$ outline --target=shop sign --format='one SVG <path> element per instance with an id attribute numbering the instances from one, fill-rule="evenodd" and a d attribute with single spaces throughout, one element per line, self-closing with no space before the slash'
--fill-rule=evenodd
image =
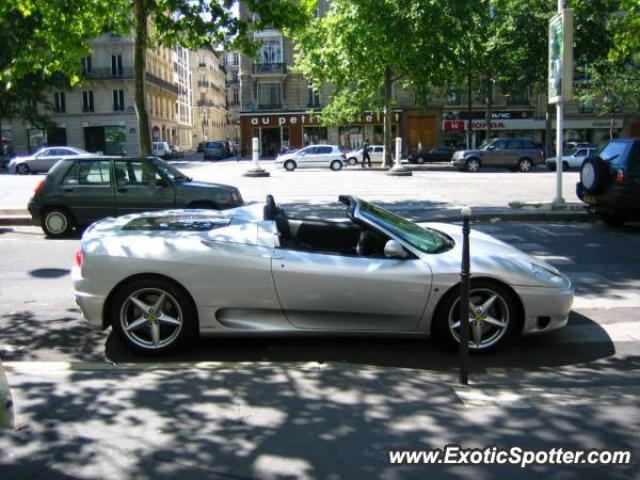
<path id="1" fill-rule="evenodd" d="M 126 126 L 125 122 L 103 122 L 93 121 L 91 122 L 83 122 L 82 125 L 84 127 L 88 127 L 119 126 Z"/>
<path id="2" fill-rule="evenodd" d="M 271 115 L 255 116 L 250 116 L 250 124 L 253 126 L 269 126 L 302 125 L 321 125 L 321 115 L 317 114 L 287 114 L 278 116 Z M 381 123 L 384 117 L 380 114 L 361 114 L 352 124 L 364 123 L 368 124 L 373 123 Z M 391 120 L 396 123 L 400 121 L 400 113 L 395 113 Z"/>

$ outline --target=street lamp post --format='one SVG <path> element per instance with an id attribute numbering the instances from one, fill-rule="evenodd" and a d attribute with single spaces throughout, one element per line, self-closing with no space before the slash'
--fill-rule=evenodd
<path id="1" fill-rule="evenodd" d="M 463 232 L 462 254 L 461 277 L 460 319 L 460 342 L 459 346 L 460 356 L 459 382 L 466 386 L 468 383 L 469 316 L 470 292 L 470 249 L 469 242 L 471 209 L 465 206 L 461 211 L 463 221 L 462 234 Z"/>

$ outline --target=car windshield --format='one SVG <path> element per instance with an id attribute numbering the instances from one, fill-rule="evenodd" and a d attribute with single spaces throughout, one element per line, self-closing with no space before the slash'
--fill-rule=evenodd
<path id="1" fill-rule="evenodd" d="M 490 139 L 483 141 L 479 147 L 477 148 L 482 149 L 486 149 L 486 147 L 487 147 L 495 141 L 495 139 Z"/>
<path id="2" fill-rule="evenodd" d="M 185 175 L 175 168 L 162 160 L 155 158 L 152 161 L 156 168 L 164 175 L 173 181 L 191 181 L 191 178 Z"/>
<path id="3" fill-rule="evenodd" d="M 422 252 L 431 254 L 444 252 L 452 248 L 454 244 L 453 240 L 443 233 L 433 229 L 420 226 L 395 214 L 377 206 L 364 202 L 360 202 L 360 211 L 363 216 L 370 221 L 382 227 Z"/>

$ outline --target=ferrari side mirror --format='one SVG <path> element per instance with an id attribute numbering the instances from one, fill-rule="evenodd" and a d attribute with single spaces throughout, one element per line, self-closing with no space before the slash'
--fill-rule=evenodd
<path id="1" fill-rule="evenodd" d="M 386 257 L 390 258 L 403 259 L 408 258 L 409 255 L 402 245 L 395 240 L 389 240 L 385 245 L 384 249 L 384 253 Z"/>

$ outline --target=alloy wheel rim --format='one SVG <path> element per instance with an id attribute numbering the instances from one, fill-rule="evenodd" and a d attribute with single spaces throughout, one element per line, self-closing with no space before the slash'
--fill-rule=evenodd
<path id="1" fill-rule="evenodd" d="M 22 165 L 18 165 L 17 170 L 18 173 L 20 174 L 24 174 L 28 173 L 28 168 L 26 165 L 20 164 Z"/>
<path id="2" fill-rule="evenodd" d="M 59 234 L 63 233 L 66 229 L 68 224 L 67 220 L 65 216 L 59 212 L 52 212 L 46 215 L 45 223 L 47 227 L 47 230 L 53 234 Z"/>
<path id="3" fill-rule="evenodd" d="M 479 350 L 488 348 L 499 342 L 505 335 L 510 323 L 510 313 L 509 308 L 504 298 L 493 290 L 484 288 L 485 289 L 473 289 L 470 293 L 469 318 L 469 348 Z M 458 297 L 449 311 L 448 324 L 450 331 L 456 341 L 460 343 L 460 297 Z"/>
<path id="4" fill-rule="evenodd" d="M 291 162 L 287 162 L 285 165 L 285 169 L 289 171 L 291 171 L 295 168 L 293 163 Z"/>
<path id="5" fill-rule="evenodd" d="M 520 170 L 524 172 L 527 172 L 531 170 L 531 162 L 527 160 L 523 160 L 521 163 Z"/>
<path id="6" fill-rule="evenodd" d="M 181 307 L 175 297 L 165 290 L 157 288 L 144 288 L 131 293 L 122 304 L 119 317 L 121 327 L 126 337 L 133 343 L 142 348 L 151 350 L 164 348 L 173 343 L 182 330 L 184 319 Z"/>
<path id="7" fill-rule="evenodd" d="M 479 169 L 479 165 L 477 161 L 473 160 L 468 163 L 469 169 L 469 171 L 475 172 L 476 171 Z"/>

